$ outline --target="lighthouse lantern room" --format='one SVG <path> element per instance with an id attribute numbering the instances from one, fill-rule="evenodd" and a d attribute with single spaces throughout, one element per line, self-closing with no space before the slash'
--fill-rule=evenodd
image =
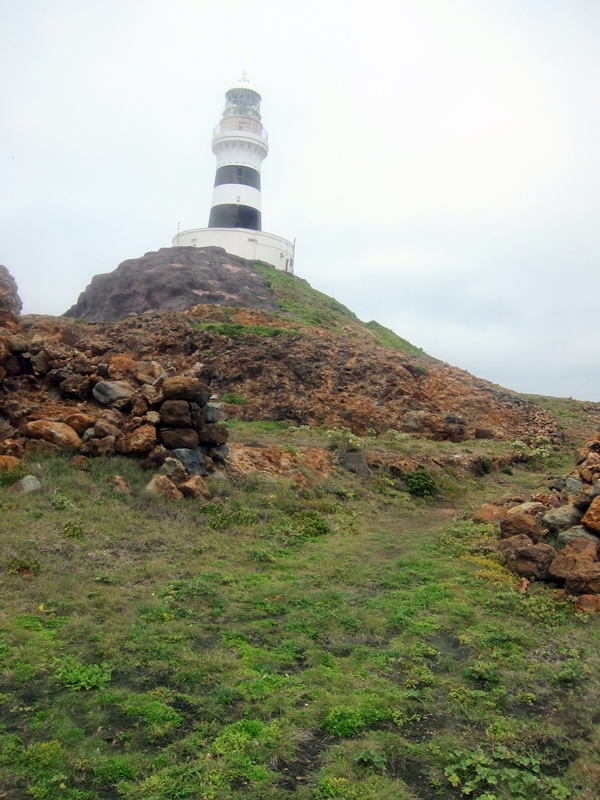
<path id="1" fill-rule="evenodd" d="M 261 198 L 261 165 L 269 150 L 267 134 L 262 125 L 260 109 L 261 96 L 245 75 L 226 92 L 226 104 L 220 123 L 213 131 L 212 148 L 217 160 L 217 165 L 208 227 L 179 232 L 173 239 L 173 246 L 221 246 L 231 253 L 252 260 L 261 260 L 289 273 L 294 273 L 294 244 L 285 239 L 262 231 Z"/>

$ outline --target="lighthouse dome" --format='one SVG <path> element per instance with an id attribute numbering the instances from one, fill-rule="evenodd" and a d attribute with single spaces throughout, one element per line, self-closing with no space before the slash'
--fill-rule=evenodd
<path id="1" fill-rule="evenodd" d="M 259 94 L 257 90 L 254 85 L 250 82 L 244 73 L 241 78 L 234 84 L 230 88 L 228 91 L 240 89 L 244 89 Z"/>
<path id="2" fill-rule="evenodd" d="M 261 121 L 260 108 L 261 96 L 244 74 L 225 94 L 226 100 L 226 104 L 223 117 L 238 116 L 249 117 L 259 122 Z"/>

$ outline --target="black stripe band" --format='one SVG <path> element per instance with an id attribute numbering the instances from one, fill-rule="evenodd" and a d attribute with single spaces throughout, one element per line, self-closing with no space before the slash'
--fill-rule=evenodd
<path id="1" fill-rule="evenodd" d="M 214 186 L 226 184 L 240 184 L 250 186 L 260 191 L 260 173 L 255 169 L 250 167 L 234 165 L 226 165 L 217 168 Z"/>
<path id="2" fill-rule="evenodd" d="M 261 213 L 258 209 L 248 206 L 236 204 L 220 204 L 212 207 L 210 213 L 208 228 L 214 228 L 218 227 L 227 228 L 244 228 L 254 230 L 261 231 Z"/>

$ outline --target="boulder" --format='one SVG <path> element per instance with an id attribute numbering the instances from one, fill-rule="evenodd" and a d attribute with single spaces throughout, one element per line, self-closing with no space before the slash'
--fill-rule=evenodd
<path id="1" fill-rule="evenodd" d="M 212 424 L 220 422 L 223 418 L 223 413 L 222 408 L 220 403 L 208 402 L 204 409 L 204 418 L 207 423 L 212 423 Z"/>
<path id="2" fill-rule="evenodd" d="M 167 247 L 124 262 L 111 272 L 94 276 L 91 282 L 79 297 L 77 303 L 66 312 L 66 316 L 94 322 L 110 322 L 162 312 L 178 312 L 191 308 L 199 303 L 261 309 L 272 312 L 279 310 L 268 288 L 266 279 L 252 268 L 252 262 L 228 253 L 217 247 Z"/>
<path id="3" fill-rule="evenodd" d="M 537 543 L 541 535 L 541 531 L 539 523 L 534 517 L 529 514 L 516 512 L 508 514 L 500 520 L 500 527 L 501 537 L 505 539 L 519 535 L 525 535 L 529 537 L 533 543 Z"/>
<path id="4" fill-rule="evenodd" d="M 40 491 L 42 487 L 38 479 L 31 475 L 27 475 L 9 487 L 9 491 L 19 494 L 27 494 L 31 492 Z"/>
<path id="5" fill-rule="evenodd" d="M 520 575 L 529 578 L 527 579 L 545 580 L 547 576 L 549 567 L 554 559 L 556 552 L 550 545 L 544 544 L 534 544 L 516 548 L 507 552 L 507 563 L 510 569 Z"/>
<path id="6" fill-rule="evenodd" d="M 95 423 L 95 418 L 86 413 L 80 412 L 75 412 L 67 415 L 64 419 L 64 423 L 68 425 L 76 431 L 79 436 L 82 436 L 88 428 L 93 427 Z"/>
<path id="7" fill-rule="evenodd" d="M 558 533 L 578 525 L 583 516 L 583 512 L 571 504 L 567 504 L 558 508 L 550 510 L 543 515 L 542 520 L 543 524 L 553 533 Z"/>
<path id="8" fill-rule="evenodd" d="M 149 452 L 155 445 L 157 441 L 156 430 L 153 425 L 145 424 L 137 428 L 133 431 L 122 436 L 116 440 L 116 447 L 117 451 L 125 455 L 131 455 L 136 456 Z"/>
<path id="9" fill-rule="evenodd" d="M 471 518 L 475 522 L 489 524 L 497 522 L 505 516 L 507 512 L 505 508 L 492 504 L 485 504 L 474 513 Z"/>
<path id="10" fill-rule="evenodd" d="M 582 525 L 579 525 L 559 533 L 556 542 L 557 550 L 560 550 L 573 540 L 579 538 L 584 538 L 600 546 L 600 537 L 590 531 Z"/>
<path id="11" fill-rule="evenodd" d="M 107 420 L 100 418 L 94 425 L 94 436 L 97 438 L 103 438 L 106 436 L 120 437 L 121 433 L 121 429 Z"/>
<path id="12" fill-rule="evenodd" d="M 199 437 L 197 432 L 190 428 L 174 428 L 176 429 L 160 428 L 160 435 L 164 446 L 168 449 L 173 450 L 181 448 L 194 450 L 199 445 Z"/>
<path id="13" fill-rule="evenodd" d="M 510 508 L 507 513 L 510 514 L 526 514 L 534 517 L 544 513 L 548 510 L 542 502 L 538 501 L 529 501 L 527 502 L 522 502 Z"/>
<path id="14" fill-rule="evenodd" d="M 577 572 L 567 578 L 565 586 L 567 593 L 575 595 L 592 594 L 596 594 L 600 593 L 600 563 L 593 563 L 583 567 Z"/>
<path id="15" fill-rule="evenodd" d="M 55 422 L 47 420 L 35 420 L 25 424 L 25 435 L 33 439 L 41 439 L 61 447 L 70 447 L 79 448 L 82 442 L 77 432 L 71 427 L 65 423 Z"/>
<path id="16" fill-rule="evenodd" d="M 589 491 L 583 490 L 572 497 L 571 501 L 574 506 L 585 513 L 588 509 L 592 502 L 595 496 L 591 493 Z"/>
<path id="17" fill-rule="evenodd" d="M 548 570 L 548 576 L 552 579 L 560 583 L 564 583 L 568 577 L 578 574 L 582 567 L 598 562 L 598 553 L 596 544 L 586 539 L 581 538 L 577 538 L 568 543 L 555 557 Z"/>
<path id="18" fill-rule="evenodd" d="M 114 454 L 116 450 L 116 440 L 114 436 L 107 436 L 101 439 L 94 438 L 87 441 L 82 444 L 80 451 L 83 454 L 93 456 L 109 456 Z"/>
<path id="19" fill-rule="evenodd" d="M 184 496 L 205 501 L 209 501 L 211 498 L 210 492 L 203 479 L 198 475 L 193 475 L 185 482 L 178 487 Z"/>
<path id="20" fill-rule="evenodd" d="M 182 482 L 185 481 L 188 475 L 182 463 L 177 458 L 167 457 L 163 462 L 160 468 L 160 474 L 165 475 L 174 483 L 177 485 Z"/>
<path id="21" fill-rule="evenodd" d="M 102 404 L 107 405 L 120 400 L 125 400 L 131 397 L 135 391 L 133 387 L 126 381 L 101 381 L 94 386 L 92 393 L 95 399 Z"/>
<path id="22" fill-rule="evenodd" d="M 592 531 L 596 533 L 600 533 L 600 496 L 594 498 L 581 520 L 582 524 L 584 525 Z"/>
<path id="23" fill-rule="evenodd" d="M 186 400 L 167 400 L 162 405 L 160 409 L 160 415 L 162 423 L 167 427 L 174 428 L 189 428 L 193 427 L 190 405 Z"/>
<path id="24" fill-rule="evenodd" d="M 336 454 L 338 462 L 344 469 L 357 475 L 364 480 L 369 480 L 373 474 L 367 463 L 365 458 L 362 454 L 343 451 L 338 451 Z"/>
<path id="25" fill-rule="evenodd" d="M 7 470 L 14 470 L 20 467 L 22 464 L 21 460 L 17 457 L 5 455 L 0 455 L 0 472 Z"/>
<path id="26" fill-rule="evenodd" d="M 188 474 L 193 475 L 204 476 L 206 473 L 204 458 L 202 453 L 197 450 L 186 448 L 175 448 L 172 452 L 173 456 L 181 462 Z"/>
<path id="27" fill-rule="evenodd" d="M 141 383 L 148 384 L 152 384 L 160 378 L 164 374 L 164 370 L 160 363 L 155 361 L 149 362 L 136 362 L 134 369 L 134 377 Z"/>
<path id="28" fill-rule="evenodd" d="M 570 496 L 575 495 L 580 492 L 583 488 L 583 483 L 579 479 L 572 477 L 567 477 L 565 480 L 564 490 L 566 494 Z"/>
<path id="29" fill-rule="evenodd" d="M 212 459 L 219 461 L 224 461 L 229 456 L 230 450 L 228 445 L 220 445 L 209 448 L 207 455 Z"/>
<path id="30" fill-rule="evenodd" d="M 108 369 L 108 373 L 111 378 L 120 376 L 122 374 L 130 374 L 134 372 L 135 367 L 134 362 L 131 356 L 127 354 L 115 354 L 111 359 Z"/>
<path id="31" fill-rule="evenodd" d="M 204 406 L 210 398 L 210 393 L 206 386 L 196 378 L 188 376 L 176 376 L 165 379 L 162 385 L 162 391 L 165 399 L 194 401 Z"/>
<path id="32" fill-rule="evenodd" d="M 131 489 L 121 475 L 116 475 L 113 480 L 112 485 L 112 489 L 115 493 L 124 495 L 129 496 L 134 495 Z"/>
<path id="33" fill-rule="evenodd" d="M 144 489 L 144 493 L 157 497 L 161 497 L 170 502 L 174 502 L 183 499 L 183 495 L 171 481 L 164 475 L 153 475 L 153 477 Z"/>
<path id="34" fill-rule="evenodd" d="M 576 613 L 582 613 L 594 616 L 600 615 L 600 597 L 589 594 L 583 594 L 576 599 L 575 608 Z"/>
<path id="35" fill-rule="evenodd" d="M 226 444 L 229 437 L 229 432 L 224 425 L 214 424 L 207 424 L 202 429 L 200 433 L 200 440 L 203 444 L 216 445 L 218 446 Z"/>

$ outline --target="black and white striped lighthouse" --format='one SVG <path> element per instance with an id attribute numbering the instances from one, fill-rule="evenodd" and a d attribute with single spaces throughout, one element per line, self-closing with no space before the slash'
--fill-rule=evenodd
<path id="1" fill-rule="evenodd" d="M 243 77 L 226 92 L 226 104 L 221 121 L 213 132 L 212 149 L 217 158 L 217 167 L 208 226 L 204 228 L 192 228 L 177 232 L 172 241 L 173 246 L 192 247 L 221 247 L 227 252 L 251 261 L 260 260 L 290 274 L 294 274 L 295 242 L 262 230 L 261 207 L 261 165 L 269 150 L 267 135 L 262 126 L 260 110 L 261 96 L 248 80 L 244 72 Z"/>
<path id="2" fill-rule="evenodd" d="M 226 93 L 226 104 L 220 124 L 215 128 L 212 141 L 212 149 L 217 158 L 217 167 L 208 228 L 242 228 L 261 232 L 261 163 L 268 153 L 268 138 L 261 122 L 260 105 L 261 97 L 245 75 Z"/>

